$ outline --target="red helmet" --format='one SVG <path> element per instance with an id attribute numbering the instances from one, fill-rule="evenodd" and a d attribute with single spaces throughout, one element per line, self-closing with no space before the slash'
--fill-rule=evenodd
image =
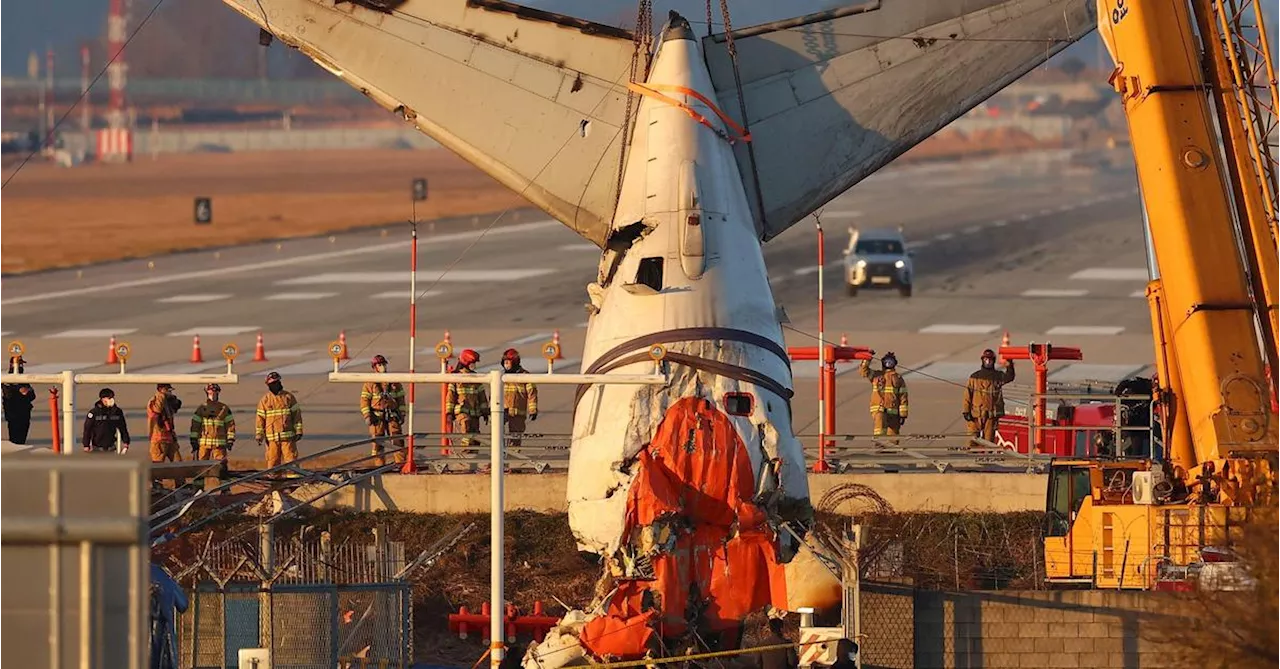
<path id="1" fill-rule="evenodd" d="M 474 349 L 464 349 L 459 355 L 459 362 L 463 365 L 472 365 L 479 362 L 480 358 L 479 354 Z"/>
<path id="2" fill-rule="evenodd" d="M 371 367 L 376 368 L 377 365 L 388 365 L 388 361 L 383 355 L 379 354 L 374 356 L 371 361 Z"/>
<path id="3" fill-rule="evenodd" d="M 222 389 L 219 384 L 215 383 L 210 383 L 205 387 L 206 393 L 211 392 L 216 392 L 220 393 Z"/>
<path id="4" fill-rule="evenodd" d="M 996 356 L 993 350 L 988 348 L 983 351 L 980 357 L 986 359 L 986 358 L 995 359 Z"/>
<path id="5" fill-rule="evenodd" d="M 274 382 L 281 382 L 282 380 L 281 376 L 278 372 L 272 371 L 266 377 L 264 381 L 268 385 Z"/>
<path id="6" fill-rule="evenodd" d="M 519 364 L 521 360 L 519 352 L 515 348 L 510 348 L 503 352 L 502 360 L 507 361 L 511 361 L 515 364 Z"/>

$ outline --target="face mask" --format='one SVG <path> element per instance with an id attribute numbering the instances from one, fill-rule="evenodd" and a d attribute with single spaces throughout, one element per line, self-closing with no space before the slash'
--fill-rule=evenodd
<path id="1" fill-rule="evenodd" d="M 213 402 L 219 401 L 218 400 L 218 395 L 215 393 L 211 393 L 207 394 L 208 401 Z"/>
<path id="2" fill-rule="evenodd" d="M 282 382 L 273 382 L 268 385 L 268 389 L 274 394 L 279 394 L 283 389 Z"/>
<path id="3" fill-rule="evenodd" d="M 115 406 L 115 398 L 105 398 L 101 401 L 105 407 L 111 407 Z"/>
<path id="4" fill-rule="evenodd" d="M 995 365 L 995 361 L 991 359 L 982 359 L 982 367 L 985 369 L 993 369 Z"/>

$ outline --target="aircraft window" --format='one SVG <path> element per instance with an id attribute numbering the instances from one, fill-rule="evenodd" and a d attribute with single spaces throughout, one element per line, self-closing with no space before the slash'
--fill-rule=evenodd
<path id="1" fill-rule="evenodd" d="M 723 400 L 726 412 L 731 415 L 740 416 L 748 416 L 752 413 L 753 407 L 753 397 L 751 393 L 731 392 L 725 394 Z"/>
<path id="2" fill-rule="evenodd" d="M 645 285 L 656 291 L 661 291 L 663 287 L 663 272 L 664 258 L 660 257 L 650 257 L 640 259 L 636 280 L 636 283 Z"/>

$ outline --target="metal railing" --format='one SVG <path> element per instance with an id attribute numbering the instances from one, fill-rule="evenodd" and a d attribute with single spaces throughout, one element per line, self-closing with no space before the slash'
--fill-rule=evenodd
<path id="1" fill-rule="evenodd" d="M 1048 393 L 1031 393 L 1032 402 L 1042 399 L 1077 400 L 1089 400 L 1094 404 L 1111 403 L 1114 407 L 1113 422 L 1112 426 L 1052 425 L 1035 425 L 1036 421 L 1028 417 L 1029 443 L 1035 445 L 1037 431 L 1110 432 L 1113 452 L 1109 454 L 1099 453 L 1094 443 L 1086 443 L 1084 453 L 1075 453 L 1080 457 L 1108 457 L 1116 459 L 1157 459 L 1160 455 L 1156 450 L 1159 444 L 1155 431 L 1155 403 L 1151 395 L 1127 395 L 1050 392 Z M 1147 418 L 1147 425 L 1131 426 L 1122 426 L 1122 419 L 1127 409 L 1126 402 L 1145 402 Z M 1125 435 L 1146 435 L 1144 452 L 1135 453 L 1125 445 Z"/>

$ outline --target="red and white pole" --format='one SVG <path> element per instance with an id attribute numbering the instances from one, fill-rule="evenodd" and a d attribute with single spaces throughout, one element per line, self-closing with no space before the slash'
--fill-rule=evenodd
<path id="1" fill-rule="evenodd" d="M 88 44 L 83 44 L 80 49 L 81 65 L 81 90 L 82 96 L 80 101 L 81 115 L 80 125 L 83 132 L 88 133 L 91 127 L 91 104 L 88 92 L 90 80 L 90 52 Z"/>
<path id="2" fill-rule="evenodd" d="M 125 99 L 126 65 L 123 53 L 127 37 L 125 7 L 125 0 L 110 0 L 109 5 L 107 40 L 107 50 L 110 63 L 108 67 L 109 97 L 107 119 L 109 128 L 117 129 L 125 127 Z"/>
<path id="3" fill-rule="evenodd" d="M 415 369 L 416 337 L 416 279 L 418 255 L 418 237 L 415 219 L 411 224 L 411 233 L 412 237 L 411 248 L 410 301 L 409 312 L 410 316 L 409 335 L 409 372 L 413 373 Z M 402 474 L 417 474 L 414 449 L 414 411 L 416 395 L 416 384 L 410 382 L 408 391 L 407 446 Z"/>
<path id="4" fill-rule="evenodd" d="M 53 148 L 54 144 L 55 122 L 56 122 L 54 80 L 53 74 L 54 68 L 54 51 L 50 48 L 46 50 L 46 73 L 47 101 L 45 112 L 47 116 L 46 121 L 47 134 L 44 139 L 45 143 L 48 148 Z"/>
<path id="5" fill-rule="evenodd" d="M 825 238 L 820 219 L 816 223 L 818 246 L 817 260 L 818 264 L 818 354 L 819 376 L 818 417 L 820 427 L 818 457 L 812 469 L 816 472 L 828 472 L 827 455 L 826 409 L 828 401 L 826 376 L 827 370 L 827 359 L 825 333 L 825 297 L 824 292 Z"/>

